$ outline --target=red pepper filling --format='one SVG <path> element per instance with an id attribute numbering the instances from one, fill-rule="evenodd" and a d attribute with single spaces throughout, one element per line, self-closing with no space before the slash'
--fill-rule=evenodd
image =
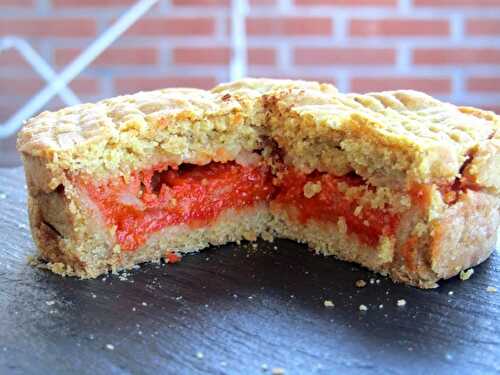
<path id="1" fill-rule="evenodd" d="M 280 186 L 279 191 L 272 204 L 287 207 L 292 207 L 297 216 L 298 221 L 304 224 L 313 219 L 323 222 L 337 222 L 340 217 L 344 218 L 348 233 L 355 233 L 360 240 L 368 245 L 377 246 L 382 235 L 393 235 L 399 222 L 399 216 L 391 213 L 384 209 L 376 209 L 364 207 L 361 211 L 355 214 L 359 202 L 356 197 L 347 197 L 339 188 L 339 184 L 343 182 L 351 187 L 365 184 L 361 177 L 354 175 L 339 177 L 324 173 L 317 172 L 307 175 L 302 174 L 288 169 L 280 179 Z M 304 186 L 308 183 L 321 184 L 321 190 L 309 199 L 304 194 Z"/>
<path id="2" fill-rule="evenodd" d="M 245 167 L 233 162 L 223 164 L 214 162 L 205 166 L 183 165 L 178 169 L 165 169 L 163 165 L 149 170 L 135 173 L 126 181 L 122 178 L 98 185 L 88 181 L 81 182 L 91 199 L 98 207 L 107 224 L 116 227 L 116 239 L 123 250 L 132 251 L 144 243 L 150 234 L 168 226 L 186 224 L 192 227 L 203 226 L 219 216 L 226 209 L 241 209 L 254 206 L 257 202 L 269 200 L 273 191 L 272 178 L 267 168 L 261 166 Z"/>
<path id="3" fill-rule="evenodd" d="M 214 162 L 204 166 L 186 165 L 170 168 L 160 165 L 149 170 L 133 173 L 126 181 L 122 178 L 112 180 L 103 184 L 97 184 L 87 179 L 81 178 L 79 183 L 99 209 L 107 225 L 115 227 L 117 241 L 125 251 L 133 251 L 143 244 L 151 234 L 169 226 L 186 224 L 193 228 L 207 225 L 227 209 L 238 210 L 253 206 L 259 202 L 272 201 L 274 206 L 293 207 L 298 214 L 297 219 L 302 223 L 307 223 L 311 218 L 319 221 L 336 223 L 340 217 L 344 217 L 348 233 L 355 233 L 362 242 L 376 247 L 381 236 L 394 234 L 400 218 L 386 209 L 374 209 L 365 207 L 355 215 L 359 203 L 357 197 L 347 197 L 339 188 L 339 184 L 343 182 L 350 186 L 359 186 L 366 183 L 357 175 L 337 177 L 324 173 L 315 172 L 306 176 L 290 168 L 273 181 L 273 177 L 266 166 L 243 166 L 234 162 L 224 163 Z M 309 198 L 304 196 L 304 185 L 309 182 L 321 184 L 321 191 Z"/>

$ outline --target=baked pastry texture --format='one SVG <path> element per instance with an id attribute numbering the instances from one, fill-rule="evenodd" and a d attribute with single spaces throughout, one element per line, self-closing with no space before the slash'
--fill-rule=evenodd
<path id="1" fill-rule="evenodd" d="M 361 264 L 400 282 L 427 288 L 485 260 L 494 249 L 500 218 L 500 120 L 493 112 L 443 103 L 423 93 L 405 90 L 366 94 L 341 94 L 331 85 L 314 82 L 264 79 L 246 79 L 217 86 L 213 90 L 169 89 L 139 93 L 43 113 L 28 121 L 19 134 L 18 147 L 23 157 L 29 193 L 28 204 L 32 233 L 42 258 L 54 272 L 92 278 L 106 272 L 125 269 L 144 261 L 172 260 L 172 255 L 196 251 L 213 244 L 278 236 L 307 243 L 314 251 Z"/>

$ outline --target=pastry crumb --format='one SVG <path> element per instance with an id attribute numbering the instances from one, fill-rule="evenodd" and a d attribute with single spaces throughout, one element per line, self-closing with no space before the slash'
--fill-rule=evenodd
<path id="1" fill-rule="evenodd" d="M 304 196 L 309 199 L 313 197 L 320 192 L 321 192 L 322 187 L 321 186 L 321 182 L 313 183 L 315 182 L 307 182 L 304 186 L 303 188 Z"/>
<path id="2" fill-rule="evenodd" d="M 365 287 L 367 284 L 364 280 L 360 279 L 361 280 L 357 280 L 355 283 L 356 287 L 361 288 Z"/>
<path id="3" fill-rule="evenodd" d="M 406 306 L 407 303 L 405 299 L 399 299 L 397 302 L 397 306 L 399 307 L 403 307 Z"/>
<path id="4" fill-rule="evenodd" d="M 196 353 L 196 357 L 199 359 L 203 359 L 204 358 L 204 354 L 203 353 L 199 351 L 199 352 Z"/>
<path id="5" fill-rule="evenodd" d="M 497 288 L 492 286 L 488 286 L 486 289 L 487 292 L 493 293 L 497 292 Z"/>
<path id="6" fill-rule="evenodd" d="M 359 310 L 362 311 L 367 311 L 368 309 L 368 307 L 366 305 L 362 304 L 360 305 L 359 306 Z"/>
<path id="7" fill-rule="evenodd" d="M 271 372 L 272 375 L 283 375 L 285 374 L 285 370 L 283 368 L 275 367 L 277 368 L 273 368 Z"/>
<path id="8" fill-rule="evenodd" d="M 49 301 L 46 301 L 46 305 L 51 306 L 55 304 L 55 301 L 53 300 Z"/>
<path id="9" fill-rule="evenodd" d="M 110 344 L 106 344 L 106 348 L 109 350 L 113 350 L 115 349 L 114 345 Z"/>
<path id="10" fill-rule="evenodd" d="M 333 307 L 335 306 L 333 302 L 330 300 L 325 300 L 324 302 L 324 306 L 327 307 Z"/>
<path id="11" fill-rule="evenodd" d="M 467 270 L 462 270 L 459 275 L 460 279 L 463 281 L 465 281 L 469 279 L 473 274 L 475 269 L 471 268 Z"/>

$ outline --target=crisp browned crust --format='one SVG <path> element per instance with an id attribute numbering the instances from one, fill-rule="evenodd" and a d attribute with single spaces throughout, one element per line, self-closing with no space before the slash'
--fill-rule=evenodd
<path id="1" fill-rule="evenodd" d="M 169 89 L 120 97 L 42 114 L 28 121 L 19 136 L 18 146 L 23 156 L 29 193 L 28 204 L 32 234 L 42 257 L 54 272 L 83 277 L 95 277 L 109 270 L 126 269 L 140 262 L 162 259 L 167 249 L 182 252 L 195 251 L 210 245 L 255 238 L 270 233 L 308 243 L 316 251 L 359 263 L 373 270 L 390 275 L 394 280 L 426 288 L 486 259 L 494 248 L 499 224 L 500 197 L 500 138 L 498 117 L 491 112 L 442 103 L 424 94 L 411 91 L 397 91 L 363 95 L 338 93 L 333 86 L 313 82 L 260 79 L 249 79 L 218 86 L 212 92 L 189 89 Z M 146 244 L 134 252 L 124 252 L 116 245 L 112 228 L 106 228 L 98 211 L 80 189 L 72 184 L 73 176 L 83 174 L 96 179 L 105 179 L 160 163 L 175 165 L 183 163 L 204 164 L 213 161 L 229 162 L 258 149 L 264 149 L 263 157 L 272 157 L 272 146 L 268 151 L 269 138 L 280 147 L 284 162 L 305 173 L 317 170 L 341 176 L 355 171 L 377 189 L 358 187 L 344 193 L 361 195 L 360 204 L 373 207 L 389 207 L 403 217 L 395 237 L 382 237 L 378 245 L 371 247 L 358 241 L 355 235 L 348 234 L 342 217 L 335 223 L 297 223 L 283 207 L 262 205 L 239 212 L 226 212 L 209 226 L 194 230 L 184 226 L 165 229 L 153 235 Z M 423 182 L 432 188 L 428 204 L 418 208 L 412 201 L 408 189 Z M 463 191 L 456 202 L 446 203 L 437 186 L 459 180 Z M 313 186 L 303 192 L 309 197 L 317 193 Z"/>

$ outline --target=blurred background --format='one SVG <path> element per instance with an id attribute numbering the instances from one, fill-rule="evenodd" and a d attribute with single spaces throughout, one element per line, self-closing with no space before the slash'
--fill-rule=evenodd
<path id="1" fill-rule="evenodd" d="M 332 82 L 342 91 L 362 92 L 402 88 L 417 89 L 454 103 L 472 105 L 500 112 L 500 0 L 248 0 L 248 10 L 245 24 L 248 57 L 246 75 L 306 79 Z M 188 86 L 209 88 L 230 78 L 230 63 L 233 49 L 231 33 L 231 0 L 161 0 L 142 17 L 73 80 L 70 86 L 81 102 L 95 101 L 109 96 L 171 86 Z M 60 72 L 116 20 L 137 1 L 131 0 L 0 0 L 0 37 L 15 36 L 22 38 L 41 56 L 56 73 Z M 44 86 L 44 81 L 14 48 L 0 49 L 0 126 Z M 0 140 L 0 166 L 18 165 L 20 161 L 15 150 L 15 136 Z M 66 105 L 57 95 L 42 109 L 56 109 Z"/>

